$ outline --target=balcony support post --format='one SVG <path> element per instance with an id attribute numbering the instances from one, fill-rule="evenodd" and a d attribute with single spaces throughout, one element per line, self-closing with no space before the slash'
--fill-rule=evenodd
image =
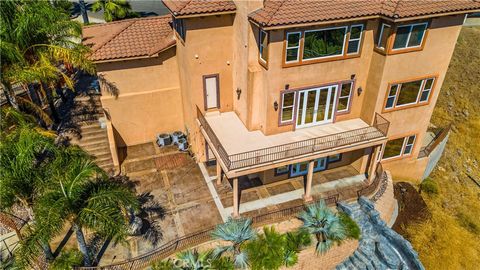
<path id="1" fill-rule="evenodd" d="M 377 161 L 377 157 L 381 148 L 381 145 L 377 145 L 379 146 L 375 146 L 371 147 L 373 148 L 370 162 L 371 164 L 371 165 L 368 172 L 369 177 L 368 180 L 369 183 L 373 183 L 372 182 L 376 176 L 376 171 L 378 163 Z"/>
<path id="2" fill-rule="evenodd" d="M 304 199 L 305 202 L 309 202 L 313 200 L 312 196 L 311 195 L 311 191 L 313 179 L 314 160 L 310 161 L 309 161 L 308 165 L 307 178 L 305 186 L 305 190 Z"/>
<path id="3" fill-rule="evenodd" d="M 240 217 L 239 210 L 239 193 L 238 182 L 238 178 L 233 178 L 233 218 L 237 218 Z"/>
<path id="4" fill-rule="evenodd" d="M 216 167 L 217 185 L 221 185 L 222 183 L 222 168 L 221 168 L 219 160 L 217 160 L 216 165 Z"/>

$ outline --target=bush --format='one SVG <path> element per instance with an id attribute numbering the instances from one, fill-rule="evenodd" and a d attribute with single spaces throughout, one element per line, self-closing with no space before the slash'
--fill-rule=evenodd
<path id="1" fill-rule="evenodd" d="M 420 190 L 425 192 L 430 195 L 438 194 L 439 193 L 438 186 L 436 182 L 429 178 L 426 178 L 420 185 Z"/>
<path id="2" fill-rule="evenodd" d="M 50 270 L 60 270 L 73 269 L 77 266 L 81 266 L 83 261 L 83 256 L 81 252 L 75 249 L 70 249 L 72 250 L 66 250 L 61 252 L 59 256 L 50 264 L 49 269 Z"/>
<path id="3" fill-rule="evenodd" d="M 274 226 L 270 227 L 264 227 L 263 234 L 259 234 L 257 238 L 247 243 L 246 248 L 251 269 L 256 270 L 271 270 L 278 269 L 283 266 L 289 267 L 295 265 L 298 260 L 298 252 L 303 248 L 311 244 L 311 238 L 308 232 L 301 230 L 284 234 L 276 232 Z"/>
<path id="4" fill-rule="evenodd" d="M 345 213 L 343 212 L 339 212 L 338 214 L 341 222 L 345 230 L 346 234 L 348 238 L 357 239 L 357 240 L 360 238 L 361 232 L 359 227 L 355 221 Z"/>

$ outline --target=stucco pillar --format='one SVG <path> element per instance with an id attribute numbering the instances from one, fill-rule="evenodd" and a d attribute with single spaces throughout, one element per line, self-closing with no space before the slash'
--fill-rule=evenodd
<path id="1" fill-rule="evenodd" d="M 231 215 L 235 218 L 237 218 L 240 216 L 239 213 L 239 193 L 238 182 L 238 178 L 233 178 L 233 215 Z"/>
<path id="2" fill-rule="evenodd" d="M 216 166 L 217 181 L 217 185 L 221 185 L 222 181 L 222 170 L 219 162 L 217 159 Z"/>
<path id="3" fill-rule="evenodd" d="M 308 202 L 312 201 L 311 190 L 312 186 L 313 174 L 314 165 L 314 161 L 312 160 L 313 161 L 309 161 L 308 165 L 307 180 L 305 186 L 304 202 Z"/>
<path id="4" fill-rule="evenodd" d="M 381 148 L 381 145 L 377 145 L 379 146 L 374 146 L 373 149 L 370 161 L 371 164 L 369 169 L 368 172 L 369 177 L 368 179 L 369 183 L 373 181 L 376 175 L 375 175 L 378 164 L 377 159 L 377 157 Z"/>
<path id="5" fill-rule="evenodd" d="M 373 150 L 373 147 L 369 147 L 364 149 L 364 153 L 362 157 L 362 159 L 359 170 L 360 173 L 364 173 L 362 172 L 368 173 L 368 171 L 371 166 L 371 164 L 373 161 L 371 158 Z"/>

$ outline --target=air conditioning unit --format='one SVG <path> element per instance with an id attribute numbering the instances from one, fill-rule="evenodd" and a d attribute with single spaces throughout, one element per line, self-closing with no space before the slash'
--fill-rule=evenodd
<path id="1" fill-rule="evenodd" d="M 181 151 L 187 151 L 188 149 L 188 143 L 186 139 L 184 138 L 180 138 L 178 141 L 178 149 Z"/>
<path id="2" fill-rule="evenodd" d="M 165 133 L 161 134 L 160 133 L 157 137 L 157 144 L 161 147 L 172 144 L 172 139 L 170 135 Z"/>
<path id="3" fill-rule="evenodd" d="M 180 139 L 185 137 L 184 133 L 180 131 L 176 131 L 172 133 L 172 136 L 173 144 L 178 144 Z"/>

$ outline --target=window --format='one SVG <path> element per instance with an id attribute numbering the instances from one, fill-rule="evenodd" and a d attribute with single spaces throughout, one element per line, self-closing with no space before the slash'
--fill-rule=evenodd
<path id="1" fill-rule="evenodd" d="M 388 141 L 385 145 L 383 152 L 383 160 L 402 156 L 406 155 L 410 155 L 412 153 L 414 144 L 415 143 L 416 135 L 412 135 L 412 136 L 405 137 L 392 140 Z"/>
<path id="2" fill-rule="evenodd" d="M 317 30 L 305 31 L 304 42 L 303 59 L 305 60 L 336 56 L 343 55 L 347 27 L 336 27 L 338 28 L 333 28 L 321 30 Z"/>
<path id="3" fill-rule="evenodd" d="M 388 38 L 390 36 L 391 30 L 391 26 L 387 24 L 381 24 L 377 41 L 377 47 L 382 48 L 380 49 L 385 49 L 387 44 Z"/>
<path id="4" fill-rule="evenodd" d="M 289 32 L 291 33 L 287 33 L 286 55 L 286 62 L 295 62 L 299 60 L 300 42 L 301 36 L 301 32 Z"/>
<path id="5" fill-rule="evenodd" d="M 393 50 L 418 47 L 421 46 L 427 27 L 427 23 L 422 23 L 418 24 L 414 24 L 408 25 L 398 26 L 396 31 L 395 38 L 393 46 Z"/>
<path id="6" fill-rule="evenodd" d="M 268 59 L 268 34 L 266 31 L 260 30 L 259 35 L 259 56 L 262 61 L 266 63 Z"/>
<path id="7" fill-rule="evenodd" d="M 434 78 L 430 79 L 427 79 L 423 88 L 420 99 L 420 102 L 427 102 L 429 99 L 430 93 L 432 89 L 434 80 Z"/>
<path id="8" fill-rule="evenodd" d="M 290 176 L 295 177 L 293 176 L 297 176 L 306 175 L 308 172 L 308 161 L 304 162 L 298 163 L 297 164 L 293 164 L 291 167 L 291 172 Z M 319 158 L 314 161 L 314 165 L 313 172 L 316 172 L 321 171 L 326 169 L 326 163 L 327 159 L 325 158 Z"/>
<path id="9" fill-rule="evenodd" d="M 282 100 L 281 119 L 281 123 L 289 122 L 293 121 L 294 114 L 295 92 L 288 92 L 282 94 Z"/>
<path id="10" fill-rule="evenodd" d="M 364 25 L 352 25 L 350 28 L 350 35 L 348 45 L 347 54 L 355 54 L 359 53 L 360 45 L 362 36 L 363 26 Z"/>
<path id="11" fill-rule="evenodd" d="M 286 166 L 282 166 L 275 169 L 275 176 L 286 174 L 289 172 L 290 168 L 290 166 L 288 165 L 284 165 Z"/>
<path id="12" fill-rule="evenodd" d="M 390 85 L 390 88 L 386 100 L 385 109 L 391 109 L 404 106 L 416 104 L 420 104 L 428 102 L 435 78 L 427 78 L 427 79 L 398 83 Z"/>
<path id="13" fill-rule="evenodd" d="M 331 163 L 336 162 L 341 160 L 341 154 L 338 154 L 330 156 L 328 158 L 328 163 Z"/>
<path id="14" fill-rule="evenodd" d="M 184 40 L 185 40 L 185 36 L 186 32 L 185 30 L 184 23 L 183 19 L 174 19 L 173 21 L 174 27 L 179 36 Z"/>
<path id="15" fill-rule="evenodd" d="M 350 102 L 353 83 L 354 82 L 349 82 L 341 85 L 341 88 L 338 100 L 337 111 L 338 112 L 347 112 L 350 108 Z"/>

